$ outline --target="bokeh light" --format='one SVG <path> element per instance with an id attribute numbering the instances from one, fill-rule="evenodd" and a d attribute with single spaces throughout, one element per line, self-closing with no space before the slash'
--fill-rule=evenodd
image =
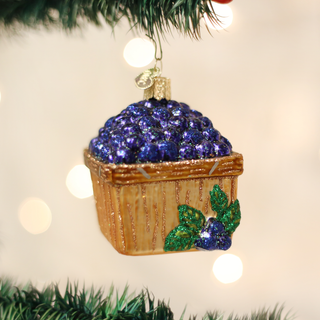
<path id="1" fill-rule="evenodd" d="M 222 30 L 227 28 L 232 24 L 233 18 L 233 13 L 231 7 L 226 4 L 220 4 L 215 2 L 211 2 L 213 8 L 220 22 L 219 24 L 212 24 L 208 18 L 206 14 L 204 17 L 205 21 L 209 28 L 217 30 Z"/>
<path id="2" fill-rule="evenodd" d="M 44 232 L 50 227 L 52 219 L 51 211 L 47 205 L 43 200 L 36 198 L 27 198 L 21 205 L 19 209 L 19 219 L 21 224 L 25 230 L 33 234 L 39 234 Z"/>
<path id="3" fill-rule="evenodd" d="M 71 169 L 67 176 L 66 183 L 67 187 L 71 193 L 72 194 L 76 197 L 81 199 L 89 197 L 93 195 L 92 182 L 91 183 L 90 170 L 84 165 L 78 165 Z"/>
<path id="4" fill-rule="evenodd" d="M 225 254 L 221 256 L 215 261 L 215 262 L 213 266 L 213 272 L 217 279 L 221 282 L 226 284 L 227 283 L 231 283 L 237 281 L 242 275 L 243 269 L 243 265 L 241 260 L 238 256 L 231 254 Z"/>
<path id="5" fill-rule="evenodd" d="M 155 49 L 153 44 L 149 41 L 145 39 L 139 38 L 135 38 L 128 42 L 126 46 L 125 47 L 123 55 L 127 63 L 132 66 L 135 67 L 140 68 L 138 67 L 143 67 L 151 63 L 154 58 L 155 53 Z"/>

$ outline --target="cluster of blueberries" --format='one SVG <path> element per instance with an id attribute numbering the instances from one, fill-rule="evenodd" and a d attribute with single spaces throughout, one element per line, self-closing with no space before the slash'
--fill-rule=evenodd
<path id="1" fill-rule="evenodd" d="M 218 157 L 230 155 L 232 147 L 229 141 L 221 135 L 213 126 L 211 121 L 199 112 L 190 108 L 187 104 L 165 99 L 159 101 L 154 99 L 150 99 L 131 104 L 118 115 L 109 119 L 99 131 L 99 136 L 91 140 L 89 147 L 90 153 L 97 159 L 105 163 L 126 164 L 136 163 L 172 161 Z"/>

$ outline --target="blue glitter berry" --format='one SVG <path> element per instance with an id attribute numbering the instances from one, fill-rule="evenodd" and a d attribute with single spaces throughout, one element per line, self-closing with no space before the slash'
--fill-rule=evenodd
<path id="1" fill-rule="evenodd" d="M 188 126 L 188 122 L 187 118 L 183 117 L 176 117 L 174 116 L 170 118 L 168 122 L 168 127 L 174 128 L 180 131 L 182 131 L 186 130 Z"/>
<path id="2" fill-rule="evenodd" d="M 141 147 L 141 151 L 137 154 L 137 158 L 139 162 L 159 162 L 160 158 L 158 147 L 156 144 L 150 143 L 148 143 Z"/>
<path id="3" fill-rule="evenodd" d="M 184 160 L 188 160 L 195 159 L 196 157 L 196 151 L 194 147 L 194 146 L 191 145 L 186 143 L 184 143 L 180 145 L 179 152 L 179 159 Z"/>
<path id="4" fill-rule="evenodd" d="M 112 128 L 112 124 L 113 120 L 115 117 L 110 117 L 112 118 L 109 118 L 106 122 L 104 126 L 106 129 L 111 129 Z"/>
<path id="5" fill-rule="evenodd" d="M 117 164 L 123 164 L 121 163 L 130 164 L 136 162 L 136 158 L 134 152 L 128 148 L 123 146 L 122 146 L 115 151 L 115 158 L 114 162 Z"/>
<path id="6" fill-rule="evenodd" d="M 186 104 L 182 102 L 180 102 L 180 104 L 186 111 L 190 111 L 190 109 L 189 105 Z"/>
<path id="7" fill-rule="evenodd" d="M 99 129 L 99 134 L 97 138 L 91 140 L 88 151 L 98 159 L 106 163 L 124 163 L 147 162 L 175 161 L 182 160 L 211 158 L 218 156 L 227 156 L 231 154 L 232 150 L 232 146 L 228 139 L 220 135 L 219 131 L 213 128 L 212 123 L 209 119 L 196 110 L 190 109 L 189 105 L 172 100 L 163 99 L 159 101 L 153 98 L 148 100 L 144 100 L 131 104 L 118 115 L 107 120 L 103 128 Z"/>
<path id="8" fill-rule="evenodd" d="M 225 143 L 220 141 L 216 141 L 212 143 L 215 151 L 216 156 L 220 157 L 222 156 L 226 156 L 230 155 L 231 152 L 229 146 Z"/>
<path id="9" fill-rule="evenodd" d="M 124 136 L 126 136 L 134 134 L 140 134 L 141 132 L 140 127 L 136 124 L 131 123 L 129 124 L 124 126 L 122 129 Z"/>
<path id="10" fill-rule="evenodd" d="M 174 142 L 170 141 L 163 141 L 158 144 L 159 153 L 160 155 L 160 159 L 163 161 L 176 161 L 178 158 L 179 153 L 178 152 L 178 148 L 176 144 Z"/>
<path id="11" fill-rule="evenodd" d="M 181 142 L 182 138 L 180 131 L 172 128 L 168 128 L 163 131 L 165 136 L 165 138 L 167 141 L 171 141 L 177 144 L 179 144 Z"/>
<path id="12" fill-rule="evenodd" d="M 197 131 L 202 131 L 202 122 L 197 118 L 193 118 L 189 119 L 189 128 L 199 130 Z"/>
<path id="13" fill-rule="evenodd" d="M 200 117 L 204 116 L 202 114 L 202 113 L 196 110 L 192 109 L 190 112 L 190 115 L 197 118 Z"/>
<path id="14" fill-rule="evenodd" d="M 204 140 L 199 144 L 198 144 L 195 146 L 197 158 L 202 159 L 206 158 L 210 158 L 215 157 L 215 153 L 213 145 L 208 141 Z"/>
<path id="15" fill-rule="evenodd" d="M 204 138 L 202 134 L 197 130 L 193 129 L 189 129 L 183 133 L 183 141 L 186 143 L 197 144 L 201 143 L 201 142 Z"/>
<path id="16" fill-rule="evenodd" d="M 116 149 L 122 146 L 125 146 L 126 142 L 125 137 L 120 133 L 112 133 L 110 137 L 110 138 L 109 142 L 112 147 Z"/>
<path id="17" fill-rule="evenodd" d="M 186 117 L 190 114 L 181 106 L 176 106 L 178 107 L 173 107 L 171 110 L 173 116 L 181 117 L 182 116 Z"/>
<path id="18" fill-rule="evenodd" d="M 169 110 L 164 107 L 156 107 L 153 111 L 152 117 L 153 116 L 156 120 L 163 121 L 167 121 L 172 116 Z"/>
<path id="19" fill-rule="evenodd" d="M 146 101 L 144 104 L 145 107 L 151 109 L 157 107 L 161 107 L 162 105 L 162 103 L 154 99 L 149 99 L 151 100 Z"/>
<path id="20" fill-rule="evenodd" d="M 206 224 L 200 233 L 200 237 L 194 242 L 195 247 L 200 250 L 228 250 L 231 246 L 232 243 L 231 238 L 225 231 L 223 224 L 221 222 L 217 221 L 213 218 L 209 218 Z"/>
<path id="21" fill-rule="evenodd" d="M 215 129 L 210 127 L 210 128 L 205 129 L 202 133 L 206 140 L 214 142 L 212 141 L 219 141 L 220 139 L 220 133 L 219 131 Z"/>
<path id="22" fill-rule="evenodd" d="M 99 138 L 105 142 L 108 142 L 110 137 L 110 132 L 104 128 L 100 128 L 99 133 Z"/>
<path id="23" fill-rule="evenodd" d="M 200 120 L 202 129 L 205 130 L 206 128 L 213 127 L 212 123 L 210 119 L 206 117 L 199 117 L 198 120 Z"/>
<path id="24" fill-rule="evenodd" d="M 220 137 L 220 141 L 221 141 L 227 144 L 230 150 L 231 153 L 232 149 L 232 146 L 229 140 L 223 136 Z"/>
<path id="25" fill-rule="evenodd" d="M 140 107 L 134 110 L 132 110 L 131 121 L 131 122 L 135 122 L 137 118 L 144 116 L 148 116 L 149 114 L 149 112 L 147 108 L 143 107 Z"/>
<path id="26" fill-rule="evenodd" d="M 131 150 L 136 151 L 140 149 L 145 143 L 146 141 L 143 135 L 133 134 L 126 138 L 126 144 Z"/>
<path id="27" fill-rule="evenodd" d="M 180 106 L 180 103 L 174 100 L 169 100 L 166 107 L 169 109 L 173 109 L 172 108 Z"/>
<path id="28" fill-rule="evenodd" d="M 147 129 L 153 128 L 160 127 L 160 123 L 152 117 L 150 116 L 143 116 L 138 120 L 138 124 L 140 128 L 140 130 L 144 131 L 145 130 L 149 130 Z"/>
<path id="29" fill-rule="evenodd" d="M 150 128 L 144 132 L 144 136 L 147 142 L 151 142 L 153 143 L 161 141 L 165 139 L 165 136 L 162 130 L 157 128 Z"/>

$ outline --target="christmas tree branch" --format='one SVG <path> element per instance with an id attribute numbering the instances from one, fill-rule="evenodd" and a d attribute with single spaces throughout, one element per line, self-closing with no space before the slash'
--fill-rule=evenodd
<path id="1" fill-rule="evenodd" d="M 47 27 L 61 27 L 67 30 L 71 30 L 79 27 L 88 22 L 101 26 L 101 17 L 113 29 L 122 19 L 126 18 L 129 22 L 131 27 L 140 32 L 146 33 L 152 37 L 158 32 L 163 36 L 166 32 L 170 32 L 175 29 L 182 34 L 189 36 L 196 39 L 200 38 L 200 22 L 202 17 L 206 14 L 213 24 L 219 24 L 219 19 L 214 12 L 210 1 L 206 0 L 95 0 L 0 0 L 0 23 L 4 29 L 14 29 L 23 26 L 35 28 L 40 25 Z"/>
<path id="2" fill-rule="evenodd" d="M 146 290 L 137 295 L 129 295 L 127 285 L 120 297 L 112 285 L 106 297 L 102 289 L 94 290 L 94 288 L 87 290 L 84 288 L 80 290 L 77 284 L 73 285 L 68 283 L 63 296 L 57 285 L 49 285 L 40 291 L 30 284 L 23 286 L 16 286 L 12 280 L 6 279 L 0 279 L 0 320 L 100 320 L 104 319 L 109 320 L 173 320 L 174 316 L 168 304 L 163 301 L 155 302 L 155 298 Z M 230 315 L 226 320 L 288 320 L 293 318 L 288 316 L 282 317 L 283 311 L 283 307 L 276 307 L 271 311 L 264 309 L 253 313 L 249 316 L 242 317 Z M 223 315 L 216 311 L 206 313 L 202 320 L 223 320 Z M 185 310 L 179 319 L 183 320 Z M 188 320 L 196 320 L 195 315 Z"/>

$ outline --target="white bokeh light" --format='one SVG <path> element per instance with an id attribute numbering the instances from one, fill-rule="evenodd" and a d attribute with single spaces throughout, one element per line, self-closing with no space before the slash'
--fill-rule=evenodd
<path id="1" fill-rule="evenodd" d="M 221 256 L 215 261 L 215 262 L 213 266 L 213 272 L 217 279 L 221 282 L 226 284 L 227 283 L 231 283 L 237 281 L 242 275 L 243 269 L 243 265 L 241 260 L 239 257 L 232 254 L 225 254 Z"/>
<path id="2" fill-rule="evenodd" d="M 36 198 L 27 198 L 21 205 L 19 209 L 19 218 L 20 222 L 24 229 L 33 234 L 39 234 L 44 232 L 50 227 L 52 219 L 51 211 L 47 205 L 43 200 Z"/>
<path id="3" fill-rule="evenodd" d="M 93 195 L 92 182 L 91 183 L 90 170 L 84 165 L 78 165 L 71 169 L 67 176 L 66 183 L 67 187 L 71 193 L 72 194 L 76 197 L 81 199 L 89 197 Z"/>
<path id="4" fill-rule="evenodd" d="M 125 47 L 123 55 L 127 63 L 132 66 L 135 67 L 140 68 L 138 67 L 143 67 L 151 63 L 154 58 L 155 53 L 155 49 L 153 44 L 149 41 L 145 39 L 139 38 L 135 38 L 128 42 L 126 46 Z"/>
<path id="5" fill-rule="evenodd" d="M 226 4 L 221 4 L 213 2 L 211 2 L 213 8 L 220 22 L 219 24 L 212 24 L 208 18 L 206 14 L 204 17 L 205 21 L 209 28 L 217 30 L 222 30 L 227 28 L 232 24 L 233 18 L 233 13 L 231 7 Z"/>

